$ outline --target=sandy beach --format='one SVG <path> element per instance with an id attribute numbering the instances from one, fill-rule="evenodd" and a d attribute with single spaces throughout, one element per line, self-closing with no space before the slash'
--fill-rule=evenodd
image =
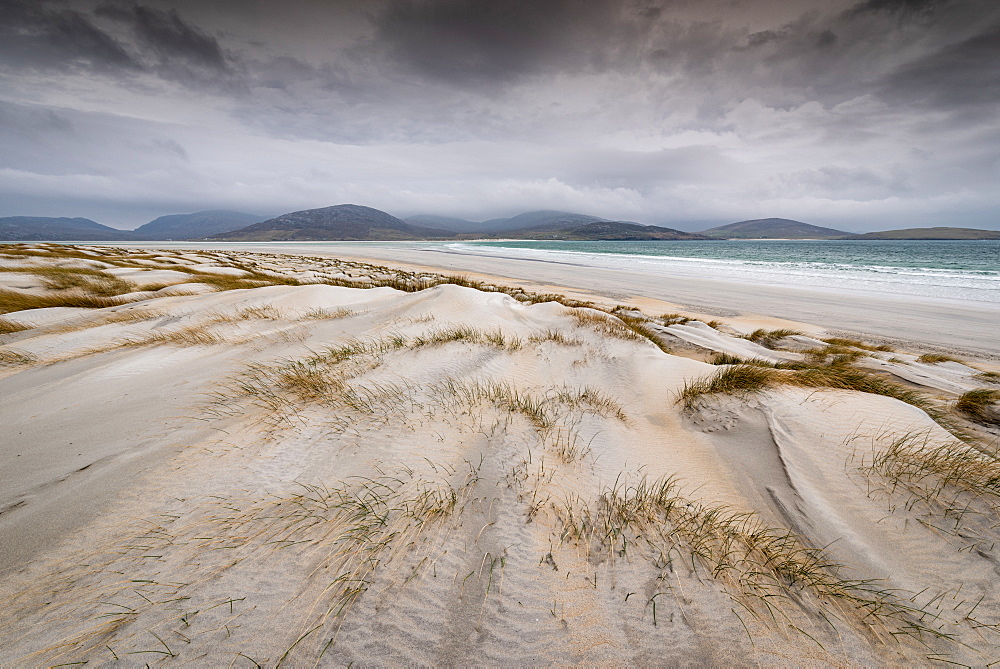
<path id="1" fill-rule="evenodd" d="M 496 277 L 540 292 L 573 290 L 614 303 L 641 298 L 655 300 L 658 306 L 702 314 L 710 318 L 743 316 L 770 318 L 817 326 L 827 331 L 879 338 L 908 347 L 931 347 L 969 356 L 1000 360 L 995 330 L 1000 318 L 1000 304 L 816 289 L 797 285 L 775 286 L 681 276 L 658 276 L 640 272 L 572 264 L 466 253 L 438 244 L 340 242 L 330 245 L 288 243 L 204 244 L 204 248 L 298 254 L 317 256 L 331 255 L 399 267 Z"/>
<path id="2" fill-rule="evenodd" d="M 996 310 L 988 305 L 846 295 L 690 280 L 668 282 L 633 273 L 379 245 L 341 245 L 334 256 L 286 245 L 183 249 L 179 244 L 120 249 L 100 246 L 6 245 L 0 251 L 0 427 L 0 666 L 183 664 L 245 666 L 476 664 L 908 666 L 948 662 L 980 667 L 1000 660 L 1000 508 L 997 403 L 988 397 L 977 412 L 964 397 L 997 388 Z"/>

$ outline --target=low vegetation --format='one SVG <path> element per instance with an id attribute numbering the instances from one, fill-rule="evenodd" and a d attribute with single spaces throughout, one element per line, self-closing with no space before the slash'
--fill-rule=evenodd
<path id="1" fill-rule="evenodd" d="M 917 362 L 931 364 L 936 364 L 946 362 L 959 362 L 956 358 L 943 354 L 927 353 L 917 357 Z"/>
<path id="2" fill-rule="evenodd" d="M 774 386 L 777 380 L 777 376 L 773 371 L 758 365 L 744 364 L 734 364 L 708 377 L 685 383 L 678 395 L 678 400 L 687 409 L 693 408 L 696 400 L 704 395 L 715 394 L 722 394 L 744 396 Z"/>
<path id="3" fill-rule="evenodd" d="M 822 340 L 831 346 L 853 348 L 876 352 L 891 352 L 895 349 L 888 345 L 873 345 L 859 340 L 842 338 L 829 338 Z"/>
<path id="4" fill-rule="evenodd" d="M 6 319 L 0 318 L 0 335 L 16 333 L 28 329 L 27 327 Z"/>
<path id="5" fill-rule="evenodd" d="M 763 329 L 758 329 L 742 337 L 748 340 L 754 342 L 771 349 L 776 348 L 779 341 L 784 338 L 795 335 L 800 335 L 801 333 L 795 330 L 787 329 L 775 329 L 771 330 Z"/>
<path id="6" fill-rule="evenodd" d="M 687 382 L 678 394 L 677 401 L 690 410 L 700 396 L 714 394 L 745 395 L 779 385 L 849 390 L 891 397 L 922 409 L 948 429 L 955 429 L 942 412 L 932 405 L 924 395 L 878 375 L 840 364 L 789 369 L 766 368 L 755 364 L 742 363 L 730 366 L 705 378 Z"/>
<path id="7" fill-rule="evenodd" d="M 116 297 L 99 296 L 73 292 L 58 294 L 37 295 L 23 292 L 7 290 L 0 288 L 0 314 L 9 313 L 31 309 L 55 307 L 102 308 L 123 304 L 127 301 Z"/>
<path id="8" fill-rule="evenodd" d="M 1000 391 L 989 389 L 974 389 L 963 394 L 959 397 L 955 405 L 956 410 L 964 414 L 976 422 L 987 424 L 1000 425 L 1000 409 L 996 405 L 1000 400 Z"/>

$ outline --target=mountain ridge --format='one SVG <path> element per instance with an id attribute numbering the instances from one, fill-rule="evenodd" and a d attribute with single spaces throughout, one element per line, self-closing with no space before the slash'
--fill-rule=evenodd
<path id="1" fill-rule="evenodd" d="M 292 212 L 235 230 L 210 236 L 209 239 L 240 241 L 318 241 L 329 240 L 362 241 L 417 240 L 429 238 L 454 238 L 454 233 L 409 224 L 383 211 L 362 205 L 343 204 Z"/>
<path id="2" fill-rule="evenodd" d="M 847 232 L 813 225 L 791 219 L 777 218 L 747 220 L 703 230 L 699 233 L 711 238 L 724 239 L 832 239 L 852 236 Z"/>
<path id="3" fill-rule="evenodd" d="M 130 231 L 112 228 L 86 218 L 22 216 L 12 216 L 8 217 L 0 217 L 0 240 L 9 241 L 124 241 L 134 239 Z"/>
<path id="4" fill-rule="evenodd" d="M 173 214 L 161 216 L 131 231 L 139 239 L 154 240 L 170 239 L 175 240 L 203 238 L 237 229 L 263 221 L 266 217 L 233 210 L 208 210 L 185 214 Z"/>

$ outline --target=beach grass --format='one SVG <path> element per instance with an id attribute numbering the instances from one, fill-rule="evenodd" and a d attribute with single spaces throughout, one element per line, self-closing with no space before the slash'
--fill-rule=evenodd
<path id="1" fill-rule="evenodd" d="M 956 402 L 955 409 L 978 423 L 1000 425 L 1000 409 L 994 408 L 995 403 L 1000 402 L 1000 391 L 991 389 L 975 389 L 963 393 Z"/>
<path id="2" fill-rule="evenodd" d="M 917 362 L 929 364 L 936 364 L 946 362 L 961 362 L 953 357 L 948 355 L 933 353 L 926 353 L 921 355 L 917 358 Z"/>
<path id="3" fill-rule="evenodd" d="M 122 305 L 126 301 L 113 296 L 99 296 L 76 291 L 53 295 L 49 294 L 39 295 L 8 290 L 0 288 L 0 314 L 33 309 L 56 307 L 101 308 Z"/>
<path id="4" fill-rule="evenodd" d="M 783 328 L 770 330 L 761 328 L 743 336 L 743 338 L 771 349 L 776 348 L 779 341 L 784 338 L 795 335 L 801 335 L 802 333 L 795 330 Z"/>

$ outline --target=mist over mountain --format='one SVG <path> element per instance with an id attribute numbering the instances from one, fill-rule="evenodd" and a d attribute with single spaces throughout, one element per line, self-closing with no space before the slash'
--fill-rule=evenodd
<path id="1" fill-rule="evenodd" d="M 239 229 L 249 225 L 263 221 L 265 217 L 238 211 L 224 210 L 209 210 L 186 214 L 177 214 L 161 216 L 137 228 L 133 232 L 136 238 L 147 240 L 177 240 L 202 238 Z"/>
<path id="2" fill-rule="evenodd" d="M 419 227 L 427 227 L 435 229 L 460 233 L 479 232 L 484 230 L 484 223 L 472 221 L 460 218 L 434 215 L 418 215 L 402 219 L 407 223 Z"/>
<path id="3" fill-rule="evenodd" d="M 608 221 L 605 219 L 593 216 L 561 211 L 545 210 L 531 211 L 508 218 L 492 219 L 482 222 L 486 229 L 492 232 L 499 232 L 515 230 L 542 229 L 565 229 L 590 223 Z"/>

